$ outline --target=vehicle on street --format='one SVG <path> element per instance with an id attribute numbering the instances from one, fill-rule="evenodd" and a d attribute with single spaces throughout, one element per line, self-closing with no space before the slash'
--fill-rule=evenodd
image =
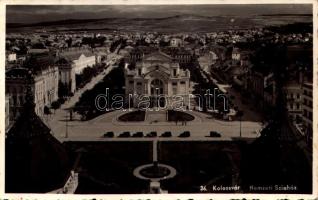
<path id="1" fill-rule="evenodd" d="M 169 131 L 164 132 L 161 136 L 162 137 L 171 137 L 172 135 L 173 134 Z"/>
<path id="2" fill-rule="evenodd" d="M 117 137 L 130 137 L 130 132 L 126 131 L 122 133 Z"/>
<path id="3" fill-rule="evenodd" d="M 143 132 L 136 132 L 136 133 L 131 136 L 133 137 L 143 137 Z"/>
<path id="4" fill-rule="evenodd" d="M 215 131 L 210 131 L 210 133 L 209 137 L 221 137 L 221 134 Z"/>
<path id="5" fill-rule="evenodd" d="M 148 137 L 157 137 L 157 132 L 153 131 L 149 133 L 145 136 Z"/>
<path id="6" fill-rule="evenodd" d="M 105 133 L 104 132 L 103 137 L 107 137 L 110 138 L 114 137 L 114 132 L 110 131 Z"/>
<path id="7" fill-rule="evenodd" d="M 185 131 L 178 136 L 179 137 L 190 137 L 190 132 L 189 131 Z"/>

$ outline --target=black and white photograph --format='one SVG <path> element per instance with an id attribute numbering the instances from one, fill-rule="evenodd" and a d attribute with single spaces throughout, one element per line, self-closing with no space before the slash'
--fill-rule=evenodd
<path id="1" fill-rule="evenodd" d="M 314 1 L 305 3 L 219 4 L 174 3 L 160 4 L 139 3 L 85 4 L 45 4 L 28 4 L 25 0 L 25 4 L 6 4 L 3 37 L 3 89 L 3 127 L 2 131 L 4 168 L 1 174 L 5 194 L 57 194 L 56 198 L 65 194 L 89 195 L 134 194 L 209 194 L 209 198 L 219 194 L 265 194 L 315 195 L 315 179 L 314 132 L 318 124 L 314 124 L 314 93 L 316 56 L 314 52 L 316 10 Z"/>

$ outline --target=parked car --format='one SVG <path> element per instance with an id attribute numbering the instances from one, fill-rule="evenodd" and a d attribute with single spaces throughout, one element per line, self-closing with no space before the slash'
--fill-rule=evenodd
<path id="1" fill-rule="evenodd" d="M 161 136 L 162 137 L 171 137 L 172 135 L 173 134 L 169 131 L 164 132 Z"/>
<path id="2" fill-rule="evenodd" d="M 190 132 L 189 131 L 185 131 L 178 136 L 180 137 L 190 137 Z"/>
<path id="3" fill-rule="evenodd" d="M 145 136 L 148 137 L 157 137 L 157 132 L 153 131 L 149 133 Z"/>
<path id="4" fill-rule="evenodd" d="M 130 137 L 130 132 L 126 131 L 122 133 L 117 137 Z"/>
<path id="5" fill-rule="evenodd" d="M 209 137 L 221 137 L 221 134 L 215 131 L 210 131 L 210 133 Z"/>
<path id="6" fill-rule="evenodd" d="M 108 137 L 109 138 L 114 137 L 114 132 L 110 131 L 105 133 L 104 132 L 103 137 Z"/>
<path id="7" fill-rule="evenodd" d="M 133 137 L 143 137 L 143 132 L 136 132 L 136 133 L 131 136 Z"/>

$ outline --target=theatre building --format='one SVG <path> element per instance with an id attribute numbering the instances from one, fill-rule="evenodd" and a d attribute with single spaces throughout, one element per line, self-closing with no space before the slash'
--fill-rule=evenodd
<path id="1" fill-rule="evenodd" d="M 130 106 L 138 107 L 148 105 L 148 104 L 142 104 L 139 102 L 149 102 L 149 106 L 146 107 L 162 107 L 177 106 L 172 104 L 177 102 L 180 106 L 182 101 L 184 106 L 189 104 L 190 71 L 181 69 L 178 63 L 174 58 L 160 51 L 156 51 L 143 57 L 143 59 L 137 62 L 134 69 L 130 69 L 126 66 L 125 72 L 126 102 L 130 102 Z"/>

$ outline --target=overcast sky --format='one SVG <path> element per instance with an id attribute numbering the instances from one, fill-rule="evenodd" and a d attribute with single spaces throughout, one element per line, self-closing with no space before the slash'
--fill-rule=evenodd
<path id="1" fill-rule="evenodd" d="M 297 4 L 290 4 L 288 5 L 101 5 L 82 5 L 72 6 L 60 5 L 38 6 L 9 5 L 6 10 L 7 22 L 10 23 L 32 23 L 46 21 L 53 21 L 67 19 L 87 19 L 117 17 L 142 18 L 155 17 L 153 18 L 167 17 L 182 14 L 194 14 L 206 16 L 231 15 L 243 16 L 246 15 L 271 14 L 312 14 L 312 9 L 311 5 Z"/>

